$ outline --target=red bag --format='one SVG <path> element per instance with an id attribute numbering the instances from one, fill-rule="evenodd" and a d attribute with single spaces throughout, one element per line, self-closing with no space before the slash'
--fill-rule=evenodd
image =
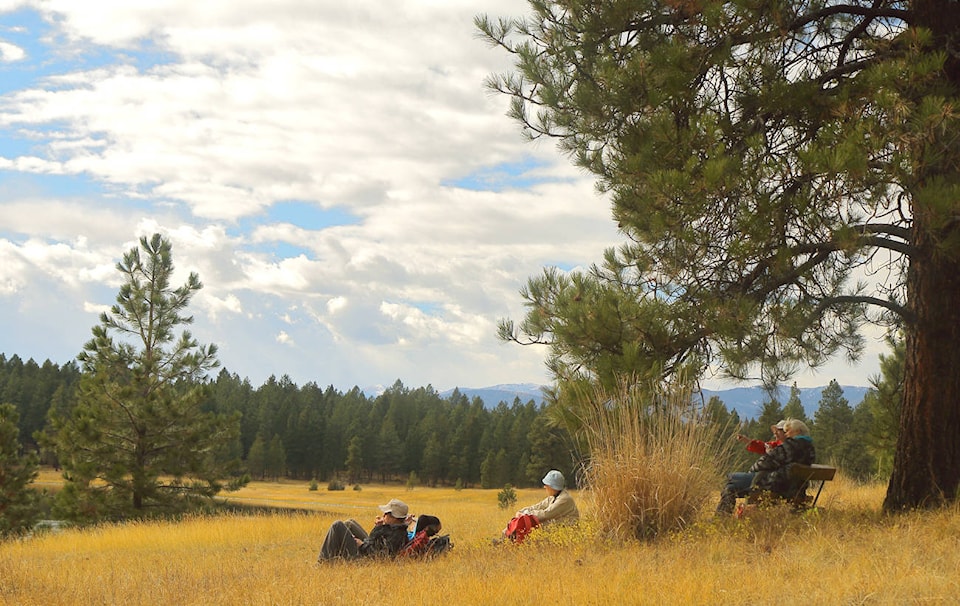
<path id="1" fill-rule="evenodd" d="M 513 543 L 520 544 L 532 530 L 540 525 L 539 520 L 533 515 L 525 514 L 511 519 L 506 528 L 505 534 Z"/>
<path id="2" fill-rule="evenodd" d="M 426 552 L 429 546 L 430 536 L 428 536 L 426 531 L 419 531 L 414 537 L 404 548 L 399 555 L 401 557 L 410 557 L 422 555 Z"/>

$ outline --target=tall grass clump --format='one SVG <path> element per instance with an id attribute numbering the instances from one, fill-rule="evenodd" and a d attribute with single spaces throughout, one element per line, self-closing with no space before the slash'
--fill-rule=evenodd
<path id="1" fill-rule="evenodd" d="M 719 437 L 722 427 L 706 422 L 700 409 L 692 404 L 692 389 L 681 383 L 641 386 L 621 384 L 614 393 L 598 388 L 580 402 L 581 430 L 590 454 L 584 469 L 584 478 L 594 500 L 594 514 L 600 527 L 613 538 L 651 539 L 667 532 L 680 530 L 693 523 L 707 498 L 715 497 L 719 480 L 730 456 Z"/>

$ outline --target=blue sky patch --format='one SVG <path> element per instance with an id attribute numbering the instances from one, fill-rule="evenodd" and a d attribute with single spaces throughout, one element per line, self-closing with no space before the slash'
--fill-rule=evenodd
<path id="1" fill-rule="evenodd" d="M 28 174 L 19 172 L 0 170 L 0 193 L 7 199 L 34 197 L 69 199 L 78 197 L 93 198 L 104 198 L 104 192 L 103 184 L 85 175 L 68 175 Z M 149 208 L 153 205 L 148 202 L 142 202 L 143 208 Z M 135 199 L 132 203 L 139 203 Z"/>
<path id="2" fill-rule="evenodd" d="M 508 189 L 527 189 L 539 184 L 550 182 L 558 182 L 558 179 L 533 174 L 536 170 L 549 165 L 544 161 L 531 158 L 527 158 L 519 162 L 505 163 L 483 168 L 461 178 L 442 181 L 442 185 L 477 191 L 487 191 L 498 192 Z"/>
<path id="3" fill-rule="evenodd" d="M 284 201 L 273 204 L 267 209 L 266 216 L 260 216 L 249 219 L 250 224 L 265 224 L 288 223 L 309 230 L 319 230 L 340 225 L 350 225 L 359 223 L 359 219 L 354 215 L 340 208 L 324 209 L 315 204 L 303 201 Z"/>
<path id="4" fill-rule="evenodd" d="M 583 264 L 575 263 L 555 261 L 547 264 L 548 266 L 552 266 L 557 268 L 565 272 L 569 272 Z"/>
<path id="5" fill-rule="evenodd" d="M 440 317 L 443 313 L 443 308 L 438 302 L 423 302 L 409 301 L 407 304 L 423 312 L 425 315 L 433 317 Z"/>
<path id="6" fill-rule="evenodd" d="M 40 79 L 53 73 L 62 72 L 62 67 L 53 60 L 49 48 L 41 41 L 49 36 L 52 29 L 50 25 L 41 19 L 38 13 L 28 10 L 21 10 L 0 15 L 0 41 L 20 47 L 25 53 L 25 58 L 14 61 L 0 61 L 0 94 L 32 87 Z"/>
<path id="7" fill-rule="evenodd" d="M 111 65 L 132 65 L 144 73 L 157 66 L 175 62 L 175 56 L 157 46 L 149 39 L 139 40 L 139 47 L 121 50 L 109 47 L 86 45 L 82 54 L 65 55 L 52 50 L 48 43 L 58 35 L 55 26 L 45 21 L 35 10 L 19 10 L 0 15 L 0 41 L 22 48 L 26 55 L 23 59 L 15 61 L 0 61 L 0 94 L 38 87 L 40 81 L 50 76 L 94 69 Z"/>
<path id="8" fill-rule="evenodd" d="M 12 160 L 22 156 L 30 156 L 45 157 L 45 152 L 42 148 L 43 143 L 34 140 L 19 136 L 17 132 L 6 129 L 0 129 L 0 156 Z"/>
<path id="9" fill-rule="evenodd" d="M 285 201 L 272 204 L 264 214 L 240 219 L 236 229 L 227 231 L 233 236 L 251 232 L 258 226 L 284 223 L 293 225 L 306 230 L 317 231 L 336 226 L 358 224 L 359 220 L 356 216 L 340 208 L 324 209 L 315 204 L 303 201 Z M 284 241 L 271 241 L 250 246 L 253 251 L 273 254 L 277 259 L 294 258 L 302 254 L 308 258 L 314 258 L 311 250 L 293 243 Z"/>
<path id="10" fill-rule="evenodd" d="M 251 242 L 244 245 L 244 249 L 249 252 L 263 254 L 272 256 L 275 261 L 295 258 L 302 255 L 309 259 L 314 259 L 314 254 L 310 249 L 287 241 L 272 240 L 261 242 Z M 242 234 L 236 232 L 241 230 L 228 230 L 228 234 L 232 237 L 238 237 Z"/>
<path id="11" fill-rule="evenodd" d="M 302 255 L 309 259 L 313 256 L 309 249 L 292 244 L 288 242 L 273 242 L 264 246 L 264 251 L 272 252 L 277 259 L 286 259 L 295 258 Z"/>
<path id="12" fill-rule="evenodd" d="M 67 159 L 74 154 L 75 150 L 69 150 L 57 155 L 49 145 L 54 141 L 46 134 L 51 133 L 60 133 L 64 137 L 70 133 L 77 140 L 81 135 L 75 133 L 74 125 L 64 120 L 55 121 L 49 120 L 40 125 L 34 124 L 14 125 L 4 128 L 0 127 L 0 156 L 12 160 L 24 156 L 32 156 L 47 160 L 54 159 Z M 82 135 L 88 139 L 94 140 L 101 136 L 97 133 L 91 132 Z M 83 142 L 87 147 L 94 147 L 95 143 Z"/>

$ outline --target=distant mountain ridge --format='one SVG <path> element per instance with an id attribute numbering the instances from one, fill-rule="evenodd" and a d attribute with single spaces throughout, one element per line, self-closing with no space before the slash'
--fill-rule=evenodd
<path id="1" fill-rule="evenodd" d="M 497 406 L 501 401 L 509 405 L 518 397 L 523 404 L 532 399 L 538 405 L 543 402 L 543 385 L 528 383 L 519 383 L 517 384 L 502 384 L 480 388 L 470 388 L 458 387 L 459 392 L 472 401 L 474 397 L 478 397 L 484 402 L 484 406 L 489 409 Z M 447 398 L 453 393 L 454 389 L 450 389 L 438 393 L 442 397 Z"/>
<path id="2" fill-rule="evenodd" d="M 763 404 L 769 401 L 769 397 L 766 391 L 761 386 L 741 387 L 722 390 L 702 390 L 705 403 L 714 395 L 718 396 L 730 411 L 736 411 L 741 419 L 758 418 L 762 411 Z M 812 418 L 818 408 L 822 393 L 826 386 L 807 388 L 800 388 L 800 400 L 807 418 Z M 844 396 L 852 408 L 859 405 L 870 388 L 861 386 L 841 386 Z M 780 385 L 775 397 L 782 405 L 786 404 L 791 392 L 791 387 L 786 385 Z"/>
<path id="3" fill-rule="evenodd" d="M 528 383 L 504 384 L 478 388 L 458 387 L 459 392 L 471 400 L 475 397 L 479 397 L 488 409 L 496 407 L 501 401 L 509 405 L 518 397 L 523 404 L 532 399 L 538 405 L 543 402 L 543 385 Z M 721 390 L 702 389 L 704 403 L 714 395 L 718 396 L 730 411 L 735 411 L 742 419 L 757 418 L 762 411 L 763 404 L 770 400 L 767 393 L 760 385 L 751 387 L 740 387 Z M 812 418 L 818 407 L 825 386 L 800 389 L 800 399 L 806 415 Z M 856 407 L 863 399 L 869 388 L 861 386 L 840 386 L 851 407 Z M 790 386 L 781 385 L 775 396 L 781 404 L 785 404 L 790 395 Z M 438 393 L 441 397 L 448 398 L 454 390 L 450 389 Z"/>

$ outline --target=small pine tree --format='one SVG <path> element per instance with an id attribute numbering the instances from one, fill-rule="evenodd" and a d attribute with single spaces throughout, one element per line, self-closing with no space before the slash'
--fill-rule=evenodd
<path id="1" fill-rule="evenodd" d="M 814 422 L 811 431 L 817 451 L 817 461 L 837 465 L 850 477 L 861 480 L 874 476 L 876 461 L 864 446 L 864 437 L 869 430 L 871 420 L 867 406 L 860 406 L 855 410 L 851 408 L 838 383 L 834 379 L 822 392 L 819 408 L 814 416 Z"/>
<path id="2" fill-rule="evenodd" d="M 506 484 L 498 494 L 498 504 L 501 509 L 507 509 L 516 503 L 518 499 L 517 495 L 511 484 Z"/>
<path id="3" fill-rule="evenodd" d="M 408 477 L 406 485 L 407 490 L 411 491 L 419 485 L 420 481 L 418 475 L 415 471 L 411 471 Z"/>
<path id="4" fill-rule="evenodd" d="M 363 468 L 363 459 L 362 455 L 363 443 L 361 437 L 355 435 L 349 440 L 347 451 L 347 457 L 345 462 L 345 466 L 347 470 L 350 483 L 357 483 L 360 479 Z"/>
<path id="5" fill-rule="evenodd" d="M 842 460 L 845 449 L 846 436 L 850 433 L 853 422 L 853 410 L 844 396 L 842 389 L 836 381 L 832 380 L 822 393 L 818 408 L 814 416 L 814 421 L 811 432 L 815 442 L 818 461 L 825 463 L 843 464 Z"/>
<path id="6" fill-rule="evenodd" d="M 286 474 L 286 452 L 283 443 L 278 434 L 274 434 L 266 451 L 266 463 L 267 473 L 272 479 L 276 480 Z"/>
<path id="7" fill-rule="evenodd" d="M 764 403 L 758 420 L 764 432 L 764 436 L 769 435 L 769 427 L 775 424 L 784 418 L 784 413 L 781 403 L 775 398 L 771 398 L 768 402 Z"/>
<path id="8" fill-rule="evenodd" d="M 790 396 L 783 409 L 784 418 L 790 418 L 797 419 L 806 423 L 810 422 L 807 417 L 800 398 L 800 391 L 795 382 L 791 388 Z"/>
<path id="9" fill-rule="evenodd" d="M 247 469 L 251 475 L 259 480 L 263 480 L 266 472 L 266 445 L 261 434 L 257 434 L 251 447 L 247 455 Z"/>

